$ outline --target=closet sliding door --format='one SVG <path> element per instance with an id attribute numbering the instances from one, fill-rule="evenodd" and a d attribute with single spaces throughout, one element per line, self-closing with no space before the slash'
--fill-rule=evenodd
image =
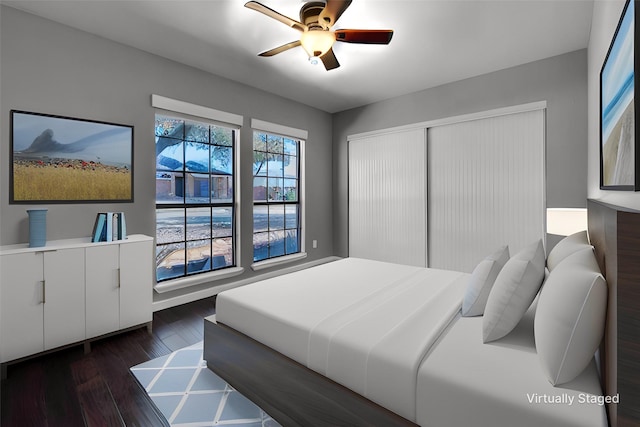
<path id="1" fill-rule="evenodd" d="M 544 155 L 545 134 L 544 109 L 523 112 L 429 128 L 428 133 L 429 227 L 429 267 L 471 272 L 479 261 L 503 245 L 508 244 L 512 255 L 526 245 L 544 237 L 545 178 Z"/>
<path id="2" fill-rule="evenodd" d="M 426 200 L 427 188 L 425 128 L 384 134 L 349 141 L 349 256 L 426 267 L 427 251 L 426 237 L 427 215 Z"/>

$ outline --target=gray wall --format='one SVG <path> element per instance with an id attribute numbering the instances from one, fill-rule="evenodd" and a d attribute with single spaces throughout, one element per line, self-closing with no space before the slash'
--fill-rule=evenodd
<path id="1" fill-rule="evenodd" d="M 17 109 L 135 125 L 135 202 L 128 204 L 96 204 L 48 205 L 48 239 L 88 236 L 96 211 L 125 210 L 130 232 L 154 235 L 154 171 L 153 110 L 150 106 L 150 95 L 154 93 L 246 116 L 244 129 L 248 129 L 251 117 L 308 130 L 307 153 L 307 239 L 318 239 L 318 249 L 307 248 L 310 261 L 332 255 L 346 256 L 348 252 L 347 227 L 347 135 L 542 100 L 547 100 L 547 206 L 552 207 L 584 207 L 587 194 L 587 138 L 590 146 L 589 190 L 592 191 L 593 99 L 589 100 L 590 128 L 587 136 L 587 51 L 583 50 L 414 93 L 332 115 L 250 87 L 3 6 L 0 20 L 0 183 L 0 245 L 22 243 L 28 240 L 26 205 L 8 205 L 9 173 L 9 110 Z M 251 134 L 245 130 L 241 135 L 242 227 L 241 262 L 246 268 L 251 262 L 251 200 Z M 589 67 L 589 89 L 593 86 L 590 48 Z"/>
<path id="2" fill-rule="evenodd" d="M 580 50 L 562 55 L 429 89 L 335 114 L 333 122 L 334 164 L 334 247 L 336 256 L 348 256 L 347 137 L 353 134 L 477 112 L 538 101 L 547 101 L 546 195 L 548 207 L 586 207 L 587 182 L 587 50 Z"/>
<path id="3" fill-rule="evenodd" d="M 7 7 L 2 5 L 0 32 L 0 181 L 0 245 L 28 242 L 27 205 L 12 205 L 8 204 L 10 135 L 9 128 L 10 109 L 15 109 L 134 125 L 134 203 L 118 204 L 48 204 L 47 236 L 49 240 L 90 236 L 96 212 L 119 209 L 126 213 L 128 232 L 155 236 L 155 180 L 154 111 L 150 104 L 152 93 L 245 116 L 240 142 L 241 206 L 241 266 L 248 267 L 252 261 L 252 139 L 249 120 L 255 118 L 307 130 L 309 135 L 306 145 L 306 190 L 307 262 L 332 255 L 332 178 L 330 173 L 332 162 L 332 118 L 330 114 L 229 80 Z M 311 239 L 318 239 L 318 249 L 311 249 Z M 242 279 L 251 275 L 251 269 L 247 269 Z"/>
<path id="4" fill-rule="evenodd" d="M 588 126 L 589 165 L 588 194 L 589 198 L 596 199 L 612 204 L 635 209 L 640 209 L 640 192 L 600 190 L 599 186 L 600 160 L 600 136 L 599 132 L 600 118 L 599 104 L 600 100 L 600 72 L 623 9 L 626 0 L 616 0 L 614 1 L 595 1 L 594 6 L 588 53 Z"/>

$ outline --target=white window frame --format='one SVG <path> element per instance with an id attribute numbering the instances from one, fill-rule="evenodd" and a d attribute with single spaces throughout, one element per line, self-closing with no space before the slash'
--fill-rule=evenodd
<path id="1" fill-rule="evenodd" d="M 234 223 L 235 227 L 234 244 L 234 258 L 236 262 L 236 266 L 214 271 L 166 280 L 155 284 L 154 288 L 156 292 L 163 293 L 201 284 L 237 276 L 243 273 L 244 269 L 241 265 L 241 254 L 240 249 L 241 245 L 240 196 L 239 150 L 240 130 L 244 120 L 243 116 L 214 109 L 209 107 L 202 106 L 153 94 L 151 98 L 151 104 L 156 110 L 155 114 L 162 114 L 195 119 L 204 119 L 210 122 L 218 123 L 222 126 L 234 129 L 236 137 L 234 142 L 235 146 L 234 173 Z"/>
<path id="2" fill-rule="evenodd" d="M 253 118 L 251 121 L 252 132 L 264 132 L 294 139 L 299 140 L 299 181 L 298 196 L 299 202 L 300 244 L 300 252 L 293 254 L 280 256 L 255 262 L 250 267 L 255 271 L 257 271 L 296 261 L 307 257 L 306 248 L 305 199 L 306 201 L 305 185 L 306 181 L 305 176 L 305 145 L 308 138 L 308 131 L 283 125 L 273 123 Z M 253 238 L 252 240 L 252 251 L 253 249 Z"/>

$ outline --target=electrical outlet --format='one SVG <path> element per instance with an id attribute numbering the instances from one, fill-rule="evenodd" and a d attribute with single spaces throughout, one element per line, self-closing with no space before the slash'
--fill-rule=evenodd
<path id="1" fill-rule="evenodd" d="M 318 244 L 317 240 L 313 240 L 312 242 L 312 246 L 315 250 L 317 247 L 317 242 Z"/>

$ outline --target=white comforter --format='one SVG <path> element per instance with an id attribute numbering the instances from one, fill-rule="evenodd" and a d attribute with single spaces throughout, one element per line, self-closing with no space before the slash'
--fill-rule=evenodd
<path id="1" fill-rule="evenodd" d="M 551 386 L 542 370 L 535 347 L 533 325 L 535 306 L 532 306 L 514 330 L 504 338 L 487 344 L 482 344 L 482 317 L 461 317 L 453 321 L 442 337 L 432 348 L 419 369 L 417 391 L 417 423 L 424 427 L 452 427 L 465 426 L 484 427 L 507 426 L 530 427 L 546 426 L 561 427 L 604 427 L 608 426 L 604 405 L 580 401 L 587 396 L 601 396 L 599 376 L 594 362 L 574 380 L 558 387 Z"/>
<path id="2" fill-rule="evenodd" d="M 428 350 L 459 310 L 468 274 L 450 271 L 414 267 L 353 258 L 342 260 L 224 292 L 218 295 L 216 306 L 217 320 L 261 342 L 412 421 L 416 421 L 416 381 L 418 368 Z"/>

